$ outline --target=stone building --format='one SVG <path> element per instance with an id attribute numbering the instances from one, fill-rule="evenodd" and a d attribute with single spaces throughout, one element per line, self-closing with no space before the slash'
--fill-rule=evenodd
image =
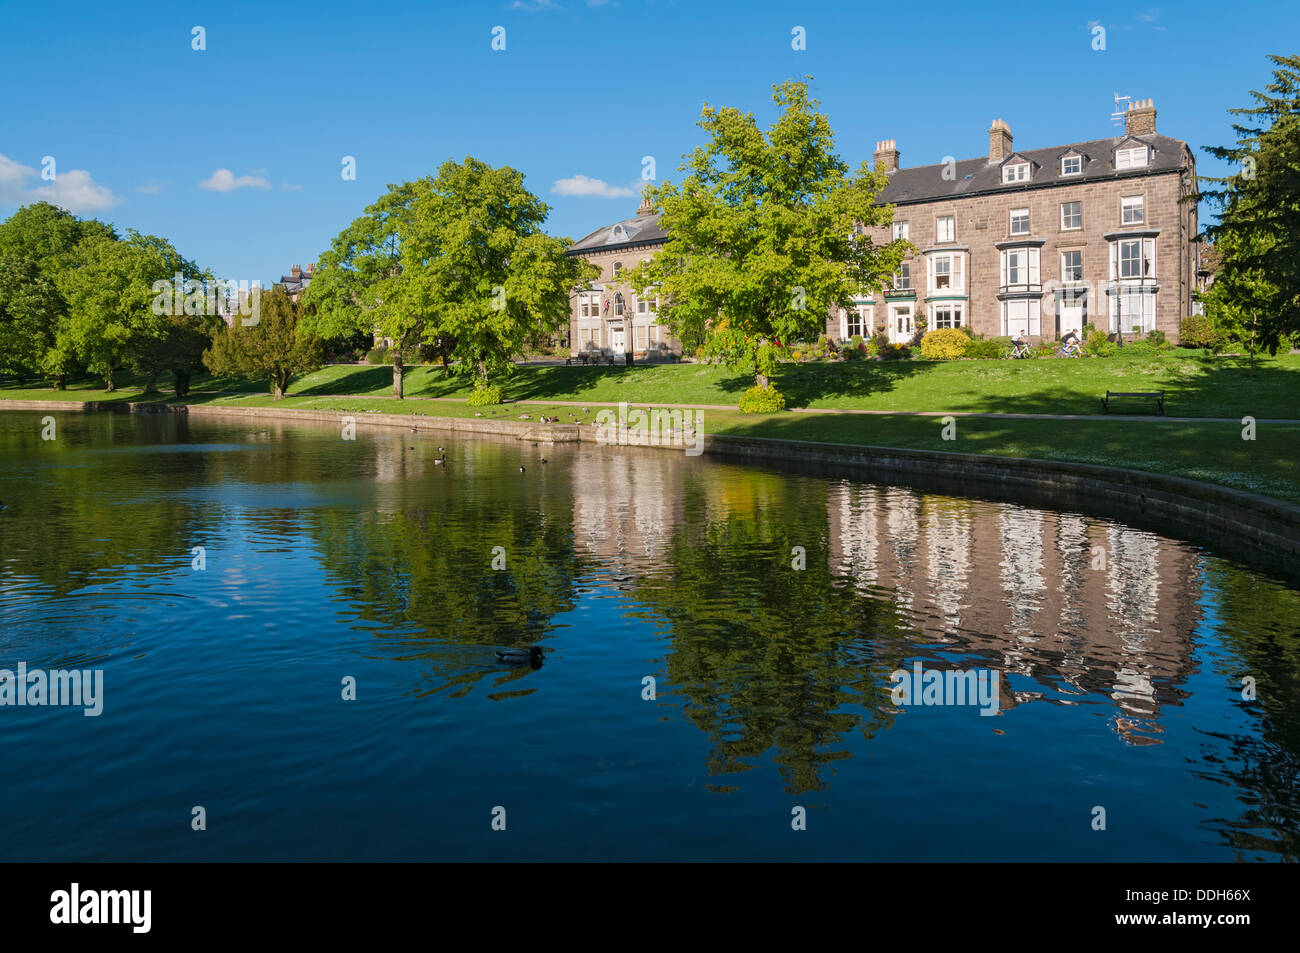
<path id="1" fill-rule="evenodd" d="M 832 308 L 826 319 L 826 335 L 839 343 L 883 328 L 893 342 L 908 342 L 929 329 L 968 326 L 975 334 L 990 337 L 1025 332 L 1033 340 L 1053 340 L 1087 325 L 1132 339 L 1159 329 L 1177 343 L 1182 318 L 1193 313 L 1200 266 L 1196 202 L 1183 200 L 1196 191 L 1195 159 L 1187 143 L 1156 133 L 1156 110 L 1151 99 L 1132 102 L 1124 115 L 1125 135 L 1030 150 L 1016 150 L 1010 126 L 1000 118 L 991 124 L 987 156 L 903 169 L 895 140 L 878 141 L 873 162 L 890 177 L 878 200 L 894 207 L 892 227 L 867 229 L 874 242 L 908 238 L 917 249 L 884 290 L 857 299 L 851 309 Z M 638 300 L 616 282 L 619 271 L 659 252 L 667 238 L 652 207 L 643 202 L 635 217 L 594 231 L 569 249 L 602 268 L 592 289 L 572 295 L 571 340 L 574 354 L 588 345 L 642 356 L 656 341 L 680 354 L 682 345 L 655 324 L 655 302 Z"/>
<path id="2" fill-rule="evenodd" d="M 1176 342 L 1182 317 L 1192 313 L 1198 271 L 1197 212 L 1195 203 L 1181 201 L 1196 190 L 1195 158 L 1185 142 L 1157 134 L 1155 105 L 1149 99 L 1130 103 L 1124 136 L 1018 151 L 1008 124 L 999 118 L 991 124 L 988 156 L 907 169 L 900 166 L 900 150 L 893 139 L 877 143 L 874 164 L 890 177 L 879 199 L 895 206 L 892 229 L 869 229 L 874 241 L 908 238 L 918 249 L 887 288 L 827 317 L 827 335 L 839 341 L 883 327 L 895 343 L 914 339 L 918 331 L 965 326 L 986 337 L 1025 332 L 1033 339 L 1052 339 L 1092 322 L 1099 329 L 1135 337 L 1159 329 Z"/>
<path id="3" fill-rule="evenodd" d="M 637 297 L 628 286 L 618 281 L 618 274 L 657 254 L 663 247 L 666 236 L 659 226 L 659 216 L 644 199 L 634 217 L 599 229 L 576 242 L 569 250 L 569 255 L 579 255 L 600 268 L 600 275 L 591 282 L 590 288 L 577 291 L 571 297 L 571 350 L 574 354 L 591 346 L 621 357 L 628 352 L 639 358 L 668 348 L 680 355 L 680 343 L 668 337 L 666 329 L 657 325 L 656 300 Z"/>

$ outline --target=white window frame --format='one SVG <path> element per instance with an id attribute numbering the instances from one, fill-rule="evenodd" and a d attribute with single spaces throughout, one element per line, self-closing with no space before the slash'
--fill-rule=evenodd
<path id="1" fill-rule="evenodd" d="M 1013 248 L 1003 249 L 1000 256 L 1000 274 L 1002 287 L 1018 286 L 1023 285 L 1028 286 L 1041 285 L 1040 249 L 1032 246 L 1021 246 Z"/>
<path id="2" fill-rule="evenodd" d="M 911 270 L 910 266 L 911 262 L 904 262 L 900 264 L 899 271 L 894 275 L 891 281 L 891 289 L 895 291 L 908 291 L 912 290 L 911 283 Z M 906 282 L 902 284 L 904 276 L 904 271 L 906 271 Z"/>
<path id="3" fill-rule="evenodd" d="M 931 302 L 929 306 L 929 329 L 948 328 L 961 328 L 964 323 L 965 301 L 941 301 L 939 302 Z M 940 312 L 947 312 L 948 317 L 944 319 L 939 318 Z"/>
<path id="4" fill-rule="evenodd" d="M 1041 336 L 1041 324 L 1042 318 L 1041 297 L 1024 297 L 1007 299 L 1001 302 L 1001 332 L 1003 336 L 1009 336 L 1016 332 L 1023 330 L 1030 336 Z M 1022 304 L 1024 313 L 1020 314 Z"/>
<path id="5" fill-rule="evenodd" d="M 1082 230 L 1082 200 L 1061 202 L 1061 212 L 1060 227 L 1062 231 Z M 1066 209 L 1070 206 L 1078 206 L 1078 225 L 1067 225 L 1067 218 Z"/>
<path id="6" fill-rule="evenodd" d="M 1144 195 L 1121 196 L 1120 205 L 1120 219 L 1121 225 L 1134 225 L 1145 224 Z M 1135 209 L 1137 214 L 1136 218 L 1129 217 L 1129 213 Z"/>
<path id="7" fill-rule="evenodd" d="M 874 332 L 874 304 L 858 302 L 852 309 L 840 309 L 840 319 L 841 341 L 849 341 L 856 333 L 865 338 L 871 337 Z M 856 316 L 859 331 L 851 333 L 849 317 L 850 311 Z"/>
<path id="8" fill-rule="evenodd" d="M 1013 236 L 1026 236 L 1030 234 L 1030 212 L 1028 208 L 1020 208 L 1010 210 L 1009 215 L 1009 234 Z M 1018 222 L 1023 222 L 1023 230 L 1017 230 L 1016 226 Z"/>
<path id="9" fill-rule="evenodd" d="M 618 276 L 621 272 L 623 268 L 623 263 L 620 261 L 616 261 L 612 263 L 611 270 L 613 276 Z"/>
<path id="10" fill-rule="evenodd" d="M 1136 168 L 1145 168 L 1149 163 L 1149 149 L 1145 146 L 1123 148 L 1115 151 L 1115 167 L 1116 171 Z"/>
<path id="11" fill-rule="evenodd" d="M 1082 250 L 1074 249 L 1060 252 L 1060 272 L 1062 284 L 1077 283 L 1083 281 L 1083 254 Z M 1067 277 L 1067 271 L 1066 256 L 1078 255 L 1079 259 L 1078 278 Z"/>
<path id="12" fill-rule="evenodd" d="M 950 215 L 948 216 L 941 216 L 936 218 L 936 244 L 951 242 L 955 242 L 955 217 Z"/>
<path id="13" fill-rule="evenodd" d="M 1079 155 L 1068 155 L 1061 158 L 1061 175 L 1066 176 L 1081 175 L 1083 166 L 1083 158 Z M 1067 163 L 1077 163 L 1077 168 L 1071 171 L 1067 168 Z"/>
<path id="14" fill-rule="evenodd" d="M 1152 237 L 1135 236 L 1130 238 L 1118 238 L 1111 242 L 1110 255 L 1110 280 L 1116 282 L 1136 282 L 1140 280 L 1152 280 L 1157 277 L 1156 260 L 1156 240 Z M 1122 275 L 1125 260 L 1139 262 L 1139 272 L 1146 271 L 1135 275 Z M 1138 253 L 1136 259 L 1131 256 L 1125 257 L 1125 246 L 1138 245 Z"/>
<path id="15" fill-rule="evenodd" d="M 1030 180 L 1030 164 L 1026 162 L 1004 164 L 1002 171 L 1002 184 L 1012 184 Z"/>
<path id="16" fill-rule="evenodd" d="M 894 222 L 892 228 L 893 240 L 910 240 L 910 224 L 907 220 L 901 222 Z"/>
<path id="17" fill-rule="evenodd" d="M 927 286 L 930 294 L 942 293 L 952 295 L 965 294 L 965 284 L 964 254 L 959 252 L 947 252 L 927 255 Z M 939 271 L 937 266 L 939 261 L 947 261 L 950 287 L 940 287 L 938 283 Z"/>

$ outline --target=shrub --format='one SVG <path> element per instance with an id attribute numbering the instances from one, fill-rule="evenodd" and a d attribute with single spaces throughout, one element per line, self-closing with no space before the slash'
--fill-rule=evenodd
<path id="1" fill-rule="evenodd" d="M 779 412 L 785 408 L 785 397 L 771 385 L 764 387 L 750 387 L 742 396 L 739 402 L 739 408 L 742 413 L 749 414 L 758 414 Z"/>
<path id="2" fill-rule="evenodd" d="M 909 359 L 912 355 L 912 349 L 910 345 L 906 344 L 891 344 L 886 340 L 880 347 L 879 356 L 881 360 L 889 361 L 894 360 Z"/>
<path id="3" fill-rule="evenodd" d="M 968 359 L 1000 359 L 1009 344 L 1004 344 L 997 340 L 972 340 L 967 346 L 964 357 Z"/>
<path id="4" fill-rule="evenodd" d="M 846 349 L 861 352 L 864 350 L 864 338 L 860 335 L 853 335 L 850 339 Z"/>
<path id="5" fill-rule="evenodd" d="M 877 329 L 866 344 L 866 350 L 869 355 L 883 357 L 890 347 L 887 331 L 882 327 Z"/>
<path id="6" fill-rule="evenodd" d="M 931 331 L 923 337 L 920 347 L 922 358 L 929 360 L 954 360 L 962 357 L 972 342 L 971 338 L 958 328 L 944 328 Z"/>
<path id="7" fill-rule="evenodd" d="M 958 329 L 968 337 L 974 340 L 982 336 L 975 335 L 971 327 L 967 325 L 961 325 Z"/>
<path id="8" fill-rule="evenodd" d="M 1094 356 L 1107 357 L 1114 355 L 1119 347 L 1113 342 L 1109 341 L 1105 333 L 1094 329 L 1087 336 L 1084 348 L 1085 352 Z"/>
<path id="9" fill-rule="evenodd" d="M 503 399 L 503 393 L 500 387 L 485 382 L 481 380 L 477 380 L 470 395 L 467 399 L 468 406 L 483 406 L 500 404 Z"/>
<path id="10" fill-rule="evenodd" d="M 1225 342 L 1224 335 L 1207 314 L 1185 316 L 1181 321 L 1180 334 L 1180 342 L 1181 346 L 1214 350 L 1221 348 Z"/>
<path id="11" fill-rule="evenodd" d="M 1165 332 L 1158 330 L 1153 330 L 1147 334 L 1146 342 L 1154 348 L 1158 350 L 1164 350 L 1173 346 L 1168 342 Z"/>
<path id="12" fill-rule="evenodd" d="M 389 363 L 388 356 L 388 348 L 381 346 L 370 349 L 366 354 L 366 363 L 373 365 L 377 365 Z"/>

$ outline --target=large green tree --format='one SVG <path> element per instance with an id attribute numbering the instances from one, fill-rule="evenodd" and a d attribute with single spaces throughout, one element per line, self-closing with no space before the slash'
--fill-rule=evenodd
<path id="1" fill-rule="evenodd" d="M 372 330 L 394 341 L 393 396 L 402 397 L 402 351 L 417 343 L 427 344 L 473 373 L 481 384 L 512 367 L 511 360 L 530 341 L 561 329 L 569 320 L 569 293 L 576 284 L 595 273 L 594 267 L 565 254 L 569 241 L 551 237 L 541 231 L 550 208 L 524 187 L 522 174 L 510 167 L 494 168 L 468 156 L 462 163 L 444 162 L 437 175 L 393 186 L 334 240 L 304 298 L 317 308 L 306 327 L 323 336 L 338 337 L 359 329 Z"/>
<path id="2" fill-rule="evenodd" d="M 166 311 L 158 305 L 157 281 L 171 282 L 178 273 L 185 280 L 200 278 L 198 266 L 183 257 L 166 239 L 130 231 L 125 241 L 101 238 L 86 245 L 83 241 L 84 255 L 77 267 L 62 272 L 56 281 L 69 306 L 69 314 L 55 342 L 60 353 L 74 352 L 91 372 L 104 378 L 106 391 L 115 391 L 117 372 L 130 365 L 138 368 L 141 351 L 150 340 L 166 337 L 171 326 Z"/>
<path id="3" fill-rule="evenodd" d="M 58 280 L 85 265 L 89 250 L 101 242 L 118 240 L 111 227 L 96 220 L 81 220 L 45 201 L 20 208 L 0 226 L 0 373 L 48 375 L 61 390 L 67 377 L 82 368 L 68 333 L 69 306 L 60 290 Z"/>
<path id="4" fill-rule="evenodd" d="M 416 181 L 394 185 L 335 238 L 329 250 L 319 257 L 318 268 L 302 299 L 311 305 L 304 317 L 304 329 L 325 338 L 343 338 L 359 332 L 390 338 L 393 342 L 393 397 L 403 398 L 403 358 L 405 351 L 423 340 L 427 315 L 413 304 L 410 283 L 404 269 L 402 242 L 410 230 L 414 201 L 431 186 L 428 177 Z"/>
<path id="5" fill-rule="evenodd" d="M 204 365 L 216 376 L 250 376 L 268 378 L 273 399 L 282 399 L 293 376 L 319 368 L 322 360 L 323 346 L 320 337 L 305 330 L 307 322 L 301 319 L 307 306 L 293 300 L 282 286 L 261 292 L 257 322 L 246 325 L 238 316 L 225 330 L 214 338 L 211 347 L 203 356 Z"/>
<path id="6" fill-rule="evenodd" d="M 599 272 L 580 258 L 565 255 L 571 241 L 547 235 L 542 229 L 550 208 L 524 187 L 522 173 L 510 167 L 494 168 L 468 156 L 462 163 L 444 162 L 430 188 L 416 199 L 411 231 L 403 246 L 403 257 L 417 309 L 436 318 L 426 330 L 426 339 L 438 334 L 450 342 L 456 360 L 475 375 L 476 386 L 485 390 L 491 379 L 513 369 L 512 359 L 531 341 L 554 334 L 569 323 L 571 289 Z"/>
<path id="7" fill-rule="evenodd" d="M 1202 178 L 1216 187 L 1204 189 L 1196 198 L 1207 198 L 1220 208 L 1219 222 L 1206 230 L 1221 257 L 1214 284 L 1206 299 L 1206 312 L 1235 337 L 1273 352 L 1292 334 L 1300 332 L 1300 56 L 1268 56 L 1276 68 L 1264 91 L 1251 91 L 1255 106 L 1230 110 L 1231 114 L 1245 118 L 1232 126 L 1238 139 L 1234 146 L 1208 148 L 1209 153 L 1232 164 L 1235 171 L 1226 176 Z"/>
<path id="8" fill-rule="evenodd" d="M 854 173 L 834 151 L 833 131 L 804 82 L 788 81 L 772 88 L 781 115 L 765 133 L 751 113 L 705 105 L 700 123 L 710 138 L 683 163 L 684 181 L 647 187 L 645 194 L 661 213 L 661 225 L 669 236 L 661 254 L 626 273 L 624 279 L 640 294 L 659 294 L 659 321 L 681 340 L 704 339 L 707 352 L 733 365 L 753 367 L 757 388 L 768 388 L 779 350 L 775 343 L 814 337 L 823 331 L 828 308 L 850 306 L 854 297 L 874 291 L 897 270 L 910 246 L 904 240 L 876 245 L 866 230 L 892 222 L 892 209 L 875 202 L 888 177 L 863 165 Z"/>

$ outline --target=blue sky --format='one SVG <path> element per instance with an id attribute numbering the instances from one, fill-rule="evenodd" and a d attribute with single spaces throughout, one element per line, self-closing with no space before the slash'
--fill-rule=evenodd
<path id="1" fill-rule="evenodd" d="M 1159 131 L 1199 147 L 1231 140 L 1229 107 L 1243 105 L 1271 76 L 1265 53 L 1295 53 L 1300 21 L 1293 3 L 1080 6 L 1048 3 L 672 2 L 665 0 L 532 0 L 400 4 L 376 3 L 135 3 L 126 11 L 87 1 L 49 6 L 6 2 L 0 30 L 0 216 L 43 196 L 118 225 L 168 237 L 187 255 L 227 278 L 273 281 L 292 264 L 312 261 L 388 184 L 432 173 L 443 160 L 469 155 L 522 170 L 527 185 L 552 206 L 548 230 L 575 238 L 632 214 L 643 156 L 655 156 L 658 178 L 672 178 L 684 152 L 698 143 L 701 103 L 741 107 L 771 120 L 771 84 L 810 73 L 845 158 L 854 165 L 870 157 L 877 139 L 897 139 L 905 167 L 985 154 L 990 120 L 1006 118 L 1021 149 L 1110 136 L 1114 93 L 1155 100 Z M 340 176 L 344 155 L 356 158 L 356 180 Z M 1105 27 L 1105 51 L 1093 50 L 1093 24 Z M 195 25 L 206 30 L 206 51 L 191 49 Z M 40 178 L 45 156 L 55 158 L 55 181 Z M 495 26 L 505 27 L 505 51 L 491 49 Z M 795 26 L 806 30 L 806 50 L 791 49 Z M 1201 174 L 1217 171 L 1217 164 L 1198 152 Z"/>

